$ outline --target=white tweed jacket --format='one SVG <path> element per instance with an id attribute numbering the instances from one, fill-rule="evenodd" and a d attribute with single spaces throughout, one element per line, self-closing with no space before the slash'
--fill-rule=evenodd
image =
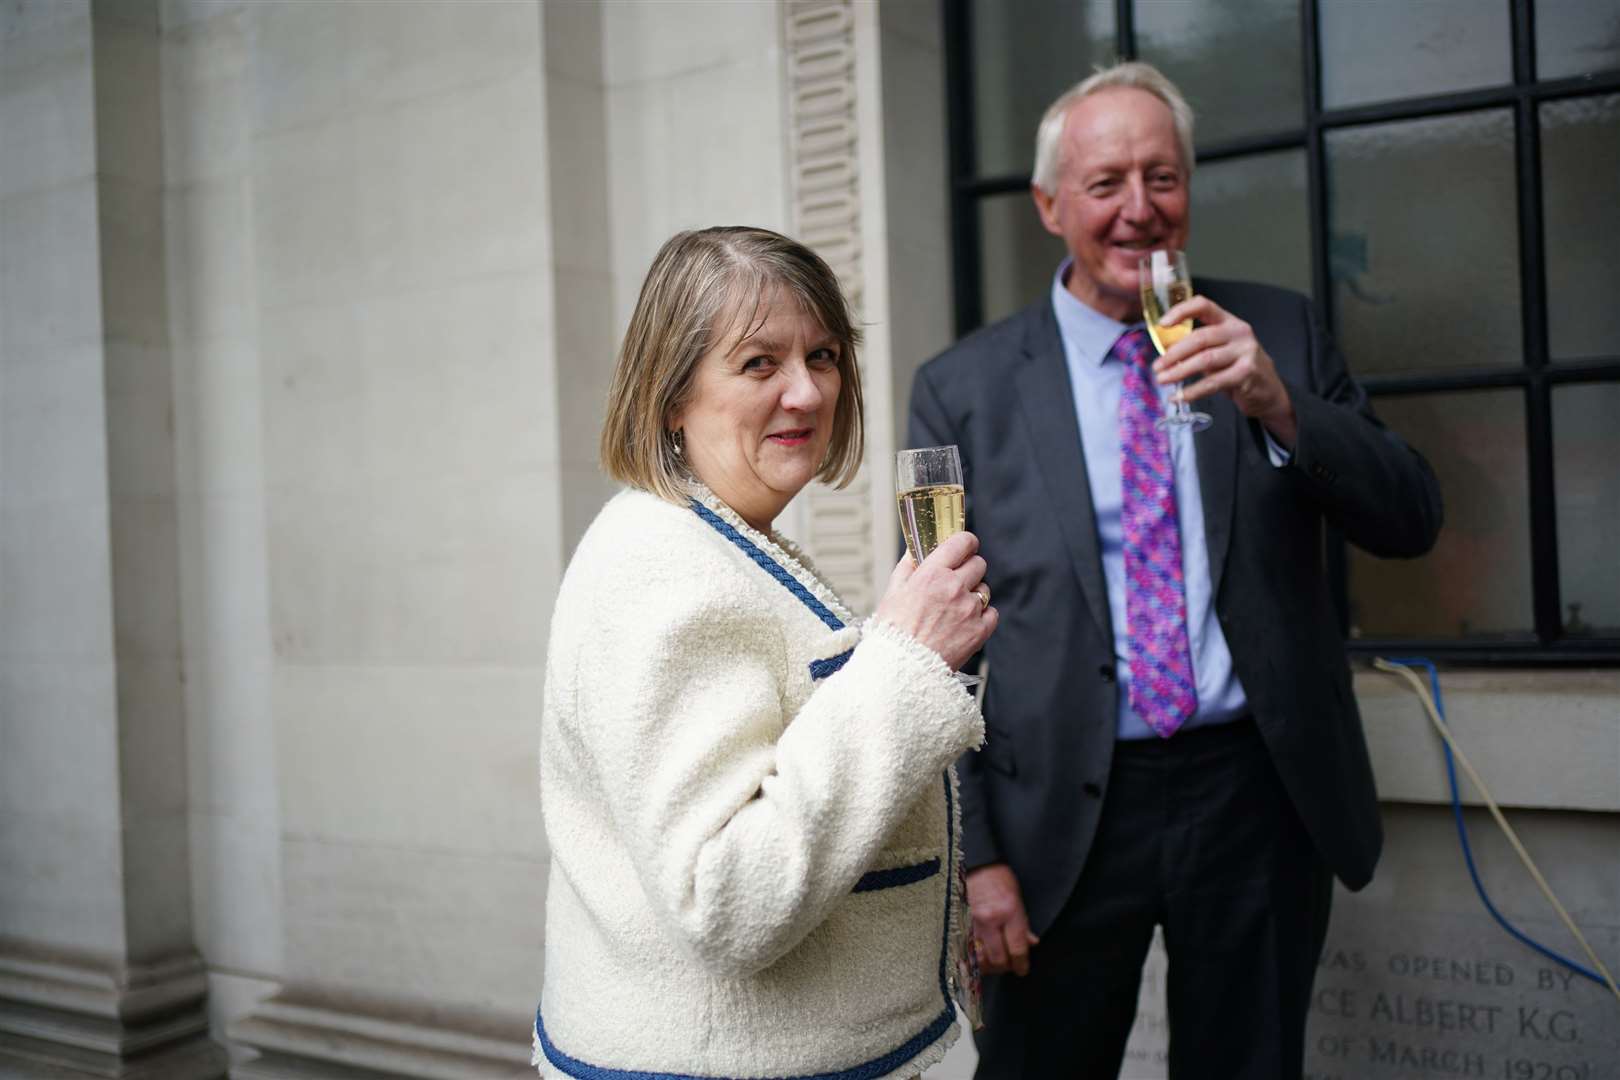
<path id="1" fill-rule="evenodd" d="M 611 500 L 582 539 L 563 580 L 551 626 L 540 753 L 542 803 L 550 851 L 543 991 L 535 1026 L 535 1061 L 542 1075 L 595 1079 L 684 1077 L 874 1080 L 914 1076 L 941 1057 L 958 1035 L 947 981 L 949 943 L 964 917 L 953 885 L 958 871 L 953 758 L 982 742 L 983 718 L 934 652 L 886 624 L 860 624 L 789 543 L 754 531 L 707 490 L 686 508 L 631 490 Z"/>

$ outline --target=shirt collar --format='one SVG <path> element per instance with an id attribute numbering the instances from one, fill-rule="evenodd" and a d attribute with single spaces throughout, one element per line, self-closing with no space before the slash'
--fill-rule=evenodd
<path id="1" fill-rule="evenodd" d="M 1074 296 L 1064 285 L 1074 263 L 1073 256 L 1064 259 L 1055 273 L 1051 289 L 1051 299 L 1061 336 L 1074 363 L 1100 366 L 1107 358 L 1114 344 L 1126 330 L 1146 325 L 1142 323 L 1125 324 L 1098 312 Z"/>

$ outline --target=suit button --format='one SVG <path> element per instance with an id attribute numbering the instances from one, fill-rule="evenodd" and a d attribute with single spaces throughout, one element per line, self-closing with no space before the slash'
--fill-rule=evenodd
<path id="1" fill-rule="evenodd" d="M 1102 680 L 1107 683 L 1115 682 L 1116 674 L 1114 666 L 1110 664 L 1104 664 L 1099 667 L 1098 672 Z"/>
<path id="2" fill-rule="evenodd" d="M 1099 785 L 1093 782 L 1085 782 L 1082 786 L 1082 790 L 1086 796 L 1098 799 L 1101 795 L 1101 789 Z"/>

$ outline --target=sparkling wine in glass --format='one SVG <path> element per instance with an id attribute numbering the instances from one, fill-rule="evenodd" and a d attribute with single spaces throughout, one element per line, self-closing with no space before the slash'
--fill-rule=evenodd
<path id="1" fill-rule="evenodd" d="M 898 451 L 896 459 L 896 493 L 901 529 L 909 555 L 918 565 L 943 541 L 965 529 L 965 489 L 957 445 Z M 978 676 L 957 672 L 954 677 L 965 687 L 975 686 L 981 681 Z"/>
<path id="2" fill-rule="evenodd" d="M 1149 334 L 1159 354 L 1163 354 L 1192 331 L 1194 323 L 1190 318 L 1169 326 L 1160 325 L 1160 319 L 1167 310 L 1192 296 L 1193 290 L 1184 252 L 1172 250 L 1156 250 L 1139 260 L 1139 278 L 1144 317 Z M 1185 426 L 1197 431 L 1207 428 L 1212 421 L 1206 413 L 1193 411 L 1185 401 L 1182 388 L 1178 386 L 1169 411 L 1156 422 L 1161 429 Z"/>

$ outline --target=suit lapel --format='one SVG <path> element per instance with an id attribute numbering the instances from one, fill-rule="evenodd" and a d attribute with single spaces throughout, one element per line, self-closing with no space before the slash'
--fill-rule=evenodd
<path id="1" fill-rule="evenodd" d="M 1235 478 L 1240 432 L 1248 422 L 1224 393 L 1196 402 L 1198 408 L 1209 413 L 1213 421 L 1209 428 L 1192 436 L 1199 481 L 1209 562 L 1212 601 L 1218 597 L 1231 537 L 1235 497 Z"/>
<path id="2" fill-rule="evenodd" d="M 1091 615 L 1112 649 L 1112 631 L 1092 500 L 1069 377 L 1055 318 L 1049 302 L 1039 304 L 1025 334 L 1023 363 L 1015 377 L 1038 468 L 1051 495 L 1051 508 Z"/>

